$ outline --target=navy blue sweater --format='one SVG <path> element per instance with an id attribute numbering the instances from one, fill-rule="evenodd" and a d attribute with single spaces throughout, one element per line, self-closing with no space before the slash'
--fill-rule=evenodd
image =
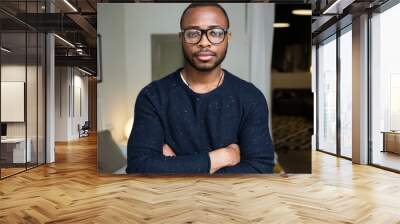
<path id="1" fill-rule="evenodd" d="M 208 93 L 200 94 L 193 91 L 184 83 L 180 76 L 181 69 L 159 80 L 152 82 L 141 90 L 136 100 L 133 127 L 128 142 L 127 173 L 209 173 L 210 167 L 210 161 L 209 152 L 236 142 L 240 146 L 241 159 L 240 163 L 234 166 L 228 166 L 218 170 L 217 173 L 271 173 L 274 165 L 274 152 L 268 126 L 268 109 L 264 95 L 254 85 L 239 78 L 225 70 L 225 75 L 221 85 Z M 162 144 L 168 144 L 177 155 L 173 157 L 163 156 Z"/>

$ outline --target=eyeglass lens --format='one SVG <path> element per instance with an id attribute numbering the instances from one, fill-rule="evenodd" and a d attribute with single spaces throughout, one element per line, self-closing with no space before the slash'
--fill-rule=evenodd
<path id="1" fill-rule="evenodd" d="M 224 40 L 225 32 L 223 29 L 219 28 L 213 28 L 215 29 L 211 29 L 204 31 L 196 29 L 188 29 L 184 31 L 184 34 L 185 42 L 189 43 L 194 44 L 198 43 L 201 39 L 202 37 L 202 33 L 205 32 L 207 37 L 210 42 L 214 44 L 218 44 L 222 42 Z"/>

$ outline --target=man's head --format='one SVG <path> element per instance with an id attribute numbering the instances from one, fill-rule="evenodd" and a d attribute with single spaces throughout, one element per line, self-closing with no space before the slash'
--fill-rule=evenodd
<path id="1" fill-rule="evenodd" d="M 180 35 L 182 43 L 183 52 L 186 60 L 194 69 L 201 71 L 210 71 L 220 65 L 225 58 L 231 33 L 227 31 L 229 27 L 229 19 L 224 9 L 218 3 L 191 3 L 184 11 L 181 17 L 180 25 L 183 32 Z"/>

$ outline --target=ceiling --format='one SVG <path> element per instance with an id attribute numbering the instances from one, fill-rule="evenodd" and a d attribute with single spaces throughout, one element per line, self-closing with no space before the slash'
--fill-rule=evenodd
<path id="1" fill-rule="evenodd" d="M 322 40 L 325 39 L 335 33 L 336 31 L 341 29 L 350 24 L 351 24 L 353 18 L 358 16 L 369 11 L 373 11 L 377 8 L 389 1 L 390 0 L 313 0 L 312 3 L 313 14 L 312 23 L 312 36 L 313 44 L 316 44 Z"/>
<path id="2" fill-rule="evenodd" d="M 97 0 L 70 0 L 66 1 L 62 0 L 0 0 L 0 25 L 2 32 L 2 46 L 13 50 L 5 55 L 2 51 L 2 60 L 16 61 L 23 60 L 25 54 L 28 59 L 33 57 L 43 46 L 40 44 L 38 49 L 35 38 L 37 33 L 52 32 L 58 35 L 55 39 L 55 43 L 56 65 L 80 66 L 95 73 L 97 65 L 96 60 L 97 55 L 96 51 L 97 5 Z M 70 44 L 68 44 L 61 39 L 67 40 Z M 28 35 L 24 35 L 26 31 Z M 31 32 L 35 34 L 29 34 Z"/>
<path id="3" fill-rule="evenodd" d="M 116 0 L 22 0 L 0 0 L 0 25 L 2 32 L 6 34 L 2 43 L 8 43 L 8 46 L 13 48 L 14 55 L 25 54 L 25 40 L 23 33 L 27 30 L 34 32 L 55 32 L 60 38 L 55 38 L 56 65 L 84 66 L 92 71 L 96 72 L 97 62 L 96 64 L 97 55 L 96 50 L 97 40 L 97 3 L 117 3 L 140 2 L 171 2 L 166 0 L 158 1 Z M 253 2 L 273 2 L 282 4 L 287 3 L 293 4 L 300 3 L 311 3 L 311 0 L 269 0 L 265 1 L 250 1 Z M 28 54 L 35 51 L 36 47 L 32 44 L 28 44 L 27 50 Z M 292 24 L 300 24 L 302 21 L 294 19 Z M 277 16 L 281 16 L 280 10 L 278 6 L 277 11 Z M 297 29 L 304 29 L 300 25 L 296 25 Z M 67 43 L 61 39 L 67 40 L 70 44 Z M 231 0 L 225 2 L 236 2 Z M 75 45 L 72 48 L 71 44 Z"/>

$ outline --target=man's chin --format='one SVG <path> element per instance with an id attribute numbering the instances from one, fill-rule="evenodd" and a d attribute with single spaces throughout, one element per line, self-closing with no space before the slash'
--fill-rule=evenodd
<path id="1" fill-rule="evenodd" d="M 202 66 L 201 67 L 197 67 L 195 68 L 199 71 L 206 72 L 211 71 L 216 67 L 206 66 L 208 67 Z"/>
<path id="2" fill-rule="evenodd" d="M 195 62 L 194 65 L 195 69 L 200 70 L 198 71 L 202 71 L 204 72 L 213 70 L 216 66 L 217 67 L 215 63 L 208 62 L 208 63 Z"/>

